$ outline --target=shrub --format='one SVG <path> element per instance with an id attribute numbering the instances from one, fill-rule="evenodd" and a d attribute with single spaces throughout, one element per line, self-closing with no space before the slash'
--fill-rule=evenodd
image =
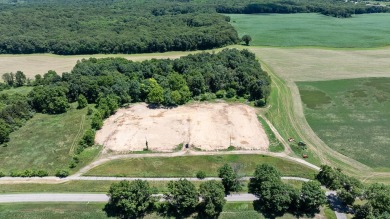
<path id="1" fill-rule="evenodd" d="M 78 103 L 78 107 L 76 108 L 81 109 L 82 109 L 86 107 L 88 104 L 86 97 L 84 95 L 80 94 L 78 97 L 77 101 Z"/>
<path id="2" fill-rule="evenodd" d="M 218 90 L 215 95 L 216 95 L 217 98 L 224 98 L 226 95 L 226 91 L 224 90 Z"/>
<path id="3" fill-rule="evenodd" d="M 2 172 L 0 172 L 0 178 L 5 176 L 6 175 Z"/>
<path id="4" fill-rule="evenodd" d="M 203 171 L 199 171 L 196 173 L 196 177 L 199 179 L 203 179 L 206 178 L 206 173 Z"/>
<path id="5" fill-rule="evenodd" d="M 61 178 L 65 178 L 65 177 L 69 176 L 69 171 L 65 169 L 60 169 L 62 170 L 58 170 L 55 175 L 56 176 Z"/>
<path id="6" fill-rule="evenodd" d="M 48 176 L 48 172 L 44 170 L 39 170 L 36 172 L 36 176 L 41 177 L 43 177 Z"/>
<path id="7" fill-rule="evenodd" d="M 232 88 L 229 88 L 226 93 L 226 97 L 229 98 L 234 98 L 232 97 L 236 96 L 236 90 Z"/>
<path id="8" fill-rule="evenodd" d="M 263 99 L 258 99 L 260 100 L 256 100 L 254 103 L 255 106 L 258 107 L 263 107 L 267 104 L 266 103 Z"/>
<path id="9" fill-rule="evenodd" d="M 88 107 L 87 111 L 87 115 L 92 115 L 92 114 L 94 110 L 90 107 Z"/>

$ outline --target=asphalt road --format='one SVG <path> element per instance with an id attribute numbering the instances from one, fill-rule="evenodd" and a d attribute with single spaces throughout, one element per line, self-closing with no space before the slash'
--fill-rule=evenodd
<path id="1" fill-rule="evenodd" d="M 58 193 L 43 193 L 45 194 L 39 193 L 35 194 L 12 194 L 0 195 L 0 203 L 35 202 L 108 202 L 109 198 L 106 194 L 87 194 L 73 193 L 75 194 L 68 193 L 64 194 Z M 257 200 L 255 196 L 251 194 L 244 193 L 242 194 L 235 194 L 226 196 L 225 198 L 228 202 L 241 201 L 252 201 Z"/>

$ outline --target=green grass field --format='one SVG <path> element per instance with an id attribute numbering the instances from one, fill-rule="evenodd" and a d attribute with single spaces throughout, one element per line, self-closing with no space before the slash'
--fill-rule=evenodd
<path id="1" fill-rule="evenodd" d="M 7 144 L 3 144 L 0 148 L 0 158 L 1 162 L 0 171 L 6 174 L 13 170 L 38 169 L 48 170 L 50 174 L 54 174 L 56 169 L 67 168 L 70 161 L 73 155 L 71 148 L 76 147 L 83 135 L 85 130 L 90 127 L 90 119 L 86 116 L 87 112 L 87 108 L 80 110 L 74 109 L 76 105 L 72 105 L 72 109 L 66 113 L 57 115 L 37 114 L 22 127 L 10 134 L 10 140 Z M 100 151 L 100 147 L 94 147 L 84 151 L 80 156 L 81 162 L 85 163 L 91 161 L 96 155 Z M 82 163 L 77 166 L 80 167 Z"/>
<path id="2" fill-rule="evenodd" d="M 303 46 L 350 48 L 365 48 L 386 46 L 390 45 L 390 29 L 387 27 L 390 22 L 390 15 L 385 13 L 381 14 L 357 15 L 347 19 L 342 19 L 316 14 L 255 14 L 251 15 L 237 14 L 228 14 L 231 18 L 231 23 L 236 29 L 240 35 L 249 34 L 252 38 L 250 45 L 263 46 L 274 46 L 278 47 Z"/>
<path id="3" fill-rule="evenodd" d="M 388 149 L 390 138 L 390 132 L 388 131 L 390 127 L 390 78 L 368 78 L 364 79 L 354 79 L 330 81 L 310 82 L 297 82 L 299 88 L 304 108 L 305 115 L 308 122 L 311 127 L 322 140 L 329 146 L 335 150 L 362 163 L 379 170 L 390 170 L 390 152 Z"/>
<path id="4" fill-rule="evenodd" d="M 195 177 L 196 173 L 201 170 L 205 172 L 207 176 L 217 176 L 217 169 L 227 162 L 239 169 L 239 174 L 243 176 L 249 176 L 253 175 L 256 165 L 266 163 L 275 166 L 284 176 L 296 176 L 309 178 L 313 178 L 316 171 L 300 164 L 279 158 L 271 157 L 263 155 L 222 155 L 220 156 L 195 156 L 173 157 L 157 158 L 159 157 L 140 158 L 117 160 L 110 161 L 99 166 L 89 171 L 84 175 L 93 176 L 120 176 L 143 177 Z"/>
<path id="5" fill-rule="evenodd" d="M 108 218 L 104 211 L 103 211 L 105 203 L 19 203 L 13 204 L 0 204 L 0 218 L 27 219 L 60 219 L 67 218 L 90 219 L 99 219 Z M 264 217 L 253 209 L 253 204 L 250 202 L 234 202 L 230 203 L 226 203 L 222 212 L 219 218 L 224 219 L 242 218 L 251 219 L 263 219 Z M 147 219 L 167 218 L 153 213 L 143 218 Z M 276 217 L 280 219 L 291 219 L 295 218 L 293 215 L 287 214 L 282 217 Z M 195 216 L 190 218 L 196 218 Z"/>

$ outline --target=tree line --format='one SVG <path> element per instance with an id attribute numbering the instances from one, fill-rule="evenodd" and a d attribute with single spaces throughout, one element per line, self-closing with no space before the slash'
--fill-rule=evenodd
<path id="1" fill-rule="evenodd" d="M 163 216 L 181 218 L 188 217 L 197 212 L 199 218 L 217 218 L 221 213 L 226 202 L 225 195 L 232 191 L 239 191 L 240 181 L 236 173 L 230 165 L 226 164 L 217 171 L 221 181 L 212 180 L 201 183 L 198 190 L 192 182 L 185 179 L 181 179 L 177 181 L 170 181 L 168 184 L 168 190 L 163 196 L 164 201 L 159 202 L 160 197 L 153 196 L 154 190 L 147 181 L 138 180 L 130 182 L 124 181 L 112 184 L 108 193 L 110 197 L 109 201 L 105 208 L 108 216 L 116 216 L 122 218 L 143 218 L 147 213 L 156 212 Z M 254 175 L 248 189 L 260 199 L 254 202 L 255 209 L 268 217 L 274 214 L 282 215 L 288 210 L 298 216 L 305 215 L 311 216 L 314 212 L 319 212 L 319 208 L 326 202 L 326 197 L 324 192 L 321 188 L 320 183 L 316 181 L 311 181 L 303 183 L 302 189 L 296 189 L 283 183 L 280 178 L 280 173 L 273 167 L 266 164 L 257 166 Z"/>
<path id="2" fill-rule="evenodd" d="M 295 188 L 282 181 L 280 172 L 270 165 L 266 164 L 257 165 L 248 185 L 249 193 L 253 194 L 258 198 L 253 203 L 254 209 L 262 214 L 267 218 L 273 218 L 282 216 L 286 213 L 292 214 L 298 218 L 303 216 L 313 217 L 327 201 L 325 191 L 321 188 L 321 184 L 332 190 L 337 190 L 337 196 L 348 206 L 353 210 L 349 211 L 354 214 L 354 219 L 387 219 L 390 215 L 390 186 L 377 183 L 365 186 L 358 180 L 343 174 L 340 170 L 324 165 L 316 176 L 316 180 L 312 180 L 303 183 L 300 189 Z M 157 191 L 151 187 L 147 181 L 138 180 L 130 182 L 124 181 L 112 184 L 108 193 L 110 197 L 109 201 L 105 208 L 108 215 L 123 218 L 140 218 L 151 212 L 156 212 L 160 215 L 179 218 L 188 217 L 195 213 L 201 218 L 217 218 L 222 211 L 225 201 L 224 197 L 231 192 L 242 191 L 242 182 L 236 170 L 230 164 L 225 164 L 218 169 L 218 176 L 222 181 L 214 180 L 203 182 L 198 189 L 189 180 L 169 181 L 168 186 L 168 191 L 164 193 L 162 202 L 158 202 L 161 197 L 152 196 Z M 363 204 L 353 205 L 358 197 L 363 200 Z"/>
<path id="3" fill-rule="evenodd" d="M 326 0 L 291 0 L 287 1 L 279 0 L 273 0 L 269 1 L 259 0 L 254 1 L 250 0 L 235 0 L 219 1 L 215 2 L 210 0 L 210 4 L 216 4 L 216 11 L 219 13 L 224 13 L 231 14 L 229 13 L 242 14 L 267 13 L 320 13 L 329 16 L 347 18 L 355 14 L 378 13 L 386 13 L 390 12 L 390 7 L 384 6 L 368 5 L 363 1 Z"/>

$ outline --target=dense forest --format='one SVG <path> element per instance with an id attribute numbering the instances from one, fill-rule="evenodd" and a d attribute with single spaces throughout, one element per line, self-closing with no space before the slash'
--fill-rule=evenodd
<path id="1" fill-rule="evenodd" d="M 229 17 L 213 12 L 207 8 L 161 0 L 129 1 L 105 1 L 101 0 L 89 1 L 75 1 L 34 1 L 17 4 L 0 4 L 0 53 L 43 53 L 47 52 L 66 55 L 77 54 L 110 53 L 139 53 L 207 49 L 215 48 L 239 42 L 237 33 L 229 23 Z"/>
<path id="2" fill-rule="evenodd" d="M 237 33 L 229 23 L 229 17 L 220 13 L 304 13 L 315 12 L 337 17 L 348 17 L 354 14 L 384 12 L 388 12 L 390 8 L 340 0 L 222 0 L 207 0 L 203 1 L 189 0 L 139 0 L 135 1 L 115 0 L 108 1 L 102 0 L 0 0 L 0 54 L 52 53 L 65 55 L 80 54 L 110 53 L 138 53 L 210 49 L 238 43 L 239 39 Z"/>
<path id="3" fill-rule="evenodd" d="M 270 78 L 267 73 L 263 71 L 254 54 L 246 50 L 226 49 L 218 53 L 200 53 L 173 60 L 167 59 L 158 60 L 154 59 L 141 62 L 135 62 L 122 58 L 108 58 L 100 59 L 92 58 L 78 62 L 71 73 L 63 73 L 61 77 L 55 71 L 50 71 L 42 76 L 37 75 L 34 80 L 29 82 L 33 89 L 21 102 L 16 98 L 8 96 L 1 99 L 8 106 L 3 109 L 4 112 L 8 107 L 20 107 L 12 110 L 15 114 L 19 108 L 24 111 L 13 117 L 25 120 L 31 117 L 31 111 L 50 114 L 65 113 L 69 108 L 69 103 L 77 102 L 84 107 L 89 103 L 96 103 L 96 109 L 92 116 L 92 128 L 100 129 L 103 120 L 115 112 L 118 107 L 133 102 L 147 102 L 153 107 L 161 105 L 172 106 L 183 104 L 191 100 L 208 100 L 216 98 L 243 98 L 251 100 L 260 105 L 264 105 L 270 92 Z M 6 114 L 0 114 L 0 130 L 6 130 L 0 134 L 0 143 L 7 141 L 9 133 L 13 130 Z M 15 79 L 5 80 L 8 86 L 15 86 Z M 12 102 L 6 102 L 11 98 Z"/>
<path id="4" fill-rule="evenodd" d="M 330 16 L 339 17 L 350 17 L 355 14 L 374 13 L 390 12 L 390 8 L 381 6 L 369 5 L 362 1 L 328 0 L 223 0 L 225 1 L 217 0 L 209 0 L 207 1 L 216 5 L 216 11 L 220 13 L 237 13 L 242 14 L 265 13 L 319 13 Z"/>

